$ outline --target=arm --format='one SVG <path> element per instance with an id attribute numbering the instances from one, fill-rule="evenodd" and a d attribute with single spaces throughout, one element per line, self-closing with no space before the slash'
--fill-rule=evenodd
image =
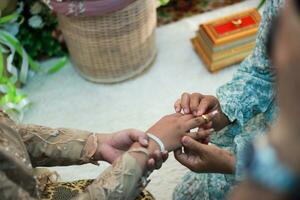
<path id="1" fill-rule="evenodd" d="M 232 80 L 218 89 L 217 96 L 220 102 L 222 111 L 225 113 L 231 122 L 236 120 L 238 124 L 243 125 L 256 115 L 263 112 L 266 112 L 274 101 L 275 93 L 273 87 L 275 76 L 266 53 L 266 45 L 268 33 L 270 29 L 272 19 L 277 13 L 279 9 L 280 3 L 274 1 L 266 1 L 266 10 L 264 11 L 262 23 L 260 27 L 256 42 L 257 44 L 251 56 L 250 56 L 243 62 Z"/>
<path id="2" fill-rule="evenodd" d="M 143 132 L 133 129 L 128 129 L 110 134 L 99 134 L 73 129 L 54 129 L 46 127 L 34 125 L 18 125 L 18 130 L 26 147 L 32 162 L 33 166 L 61 166 L 78 164 L 89 163 L 97 164 L 97 161 L 105 161 L 112 163 L 119 157 L 129 149 L 134 142 L 138 142 L 143 146 L 147 147 L 148 145 L 147 135 Z M 157 167 L 157 161 L 160 161 L 159 154 L 157 154 L 153 161 L 149 160 L 149 165 L 153 167 Z"/>
<path id="3" fill-rule="evenodd" d="M 92 162 L 92 157 L 96 151 L 96 147 L 93 140 L 91 132 L 83 131 L 72 129 L 54 129 L 46 127 L 35 125 L 18 125 L 18 130 L 26 147 L 32 162 L 33 166 L 61 166 L 77 164 L 81 164 L 85 163 Z M 87 145 L 88 138 L 90 145 Z"/>
<path id="4" fill-rule="evenodd" d="M 103 200 L 116 199 L 134 199 L 145 185 L 141 179 L 143 175 L 148 174 L 146 165 L 146 161 L 150 158 L 153 153 L 159 149 L 159 147 L 154 141 L 150 140 L 149 145 L 145 152 L 140 150 L 140 145 L 136 142 L 131 149 L 120 158 L 109 168 L 96 179 L 94 183 L 87 188 L 86 193 L 80 195 L 77 199 L 81 200 L 88 199 L 99 199 Z M 164 143 L 165 147 L 168 151 L 171 151 L 181 147 L 180 141 L 182 137 L 188 134 L 191 135 L 188 131 L 193 128 L 200 126 L 206 122 L 201 118 L 194 118 L 190 115 L 173 114 L 163 118 L 146 132 L 156 135 Z M 207 116 L 209 119 L 213 118 L 213 114 Z"/>

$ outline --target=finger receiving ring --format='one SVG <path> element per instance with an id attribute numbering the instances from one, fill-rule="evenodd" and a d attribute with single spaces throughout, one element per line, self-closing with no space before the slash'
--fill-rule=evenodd
<path id="1" fill-rule="evenodd" d="M 209 121 L 208 117 L 206 115 L 202 115 L 200 116 L 204 119 L 205 123 L 208 123 Z"/>

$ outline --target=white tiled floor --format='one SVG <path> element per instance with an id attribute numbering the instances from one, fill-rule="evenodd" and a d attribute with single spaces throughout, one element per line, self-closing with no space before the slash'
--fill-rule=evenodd
<path id="1" fill-rule="evenodd" d="M 93 84 L 82 79 L 69 65 L 56 74 L 49 76 L 35 76 L 25 89 L 34 103 L 31 109 L 25 116 L 25 122 L 41 124 L 53 127 L 69 127 L 90 130 L 105 133 L 128 128 L 147 129 L 162 116 L 173 112 L 173 104 L 182 92 L 201 92 L 207 94 L 214 94 L 216 89 L 230 79 L 237 67 L 232 67 L 215 74 L 209 74 L 193 50 L 189 40 L 195 34 L 198 24 L 214 18 L 240 11 L 257 5 L 259 0 L 249 0 L 239 4 L 190 18 L 157 29 L 157 44 L 159 52 L 156 62 L 146 73 L 132 80 L 120 84 L 108 85 Z M 187 169 L 179 164 L 171 156 L 161 170 L 151 174 L 152 181 L 148 187 L 158 200 L 166 200 L 171 199 L 173 189 Z M 56 168 L 61 175 L 63 180 L 73 180 L 83 178 L 94 178 L 108 165 L 104 163 L 99 167 L 89 165 L 60 168 Z"/>

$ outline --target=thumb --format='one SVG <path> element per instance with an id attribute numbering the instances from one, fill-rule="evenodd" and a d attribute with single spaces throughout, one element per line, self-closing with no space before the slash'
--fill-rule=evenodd
<path id="1" fill-rule="evenodd" d="M 195 140 L 188 136 L 184 136 L 182 139 L 182 143 L 184 147 L 188 149 L 197 153 L 197 154 L 201 154 L 203 148 L 202 147 L 201 143 Z"/>

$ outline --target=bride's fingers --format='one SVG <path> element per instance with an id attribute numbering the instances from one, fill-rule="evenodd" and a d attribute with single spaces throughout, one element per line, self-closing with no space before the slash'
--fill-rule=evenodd
<path id="1" fill-rule="evenodd" d="M 190 120 L 194 118 L 196 118 L 191 114 L 186 114 L 181 116 L 180 115 L 180 120 L 185 121 L 185 122 Z"/>
<path id="2" fill-rule="evenodd" d="M 189 107 L 190 103 L 190 99 L 189 95 L 191 95 L 187 93 L 183 93 L 181 97 L 181 105 L 183 109 L 184 114 L 189 114 L 190 112 L 190 105 Z"/>
<path id="3" fill-rule="evenodd" d="M 205 129 L 210 129 L 214 126 L 211 125 L 213 125 L 212 121 L 208 123 L 203 125 L 202 128 Z"/>
<path id="4" fill-rule="evenodd" d="M 181 107 L 181 99 L 179 99 L 175 102 L 174 107 L 175 111 L 178 113 L 180 113 L 182 108 Z"/>
<path id="5" fill-rule="evenodd" d="M 216 111 L 214 111 L 210 113 L 204 115 L 198 116 L 200 117 L 193 118 L 187 121 L 185 124 L 186 127 L 184 127 L 188 130 L 199 127 L 203 126 L 205 124 L 209 123 L 218 113 L 217 109 Z"/>

